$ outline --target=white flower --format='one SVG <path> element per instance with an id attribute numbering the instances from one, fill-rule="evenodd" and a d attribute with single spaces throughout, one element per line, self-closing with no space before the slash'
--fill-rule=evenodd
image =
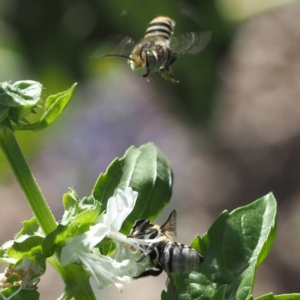
<path id="1" fill-rule="evenodd" d="M 99 217 L 96 225 L 90 227 L 89 231 L 72 239 L 62 250 L 61 255 L 61 264 L 64 266 L 71 263 L 81 263 L 91 274 L 95 279 L 100 289 L 108 287 L 114 283 L 119 290 L 123 291 L 123 285 L 118 281 L 130 282 L 131 279 L 141 274 L 150 264 L 148 255 L 140 262 L 136 262 L 148 246 L 153 243 L 162 240 L 163 237 L 157 239 L 145 240 L 140 240 L 127 237 L 119 231 L 124 221 L 132 211 L 135 205 L 138 193 L 128 187 L 124 192 L 119 189 L 116 196 L 112 197 L 108 200 L 106 213 Z M 95 246 L 106 237 L 111 238 L 116 244 L 116 252 L 115 259 L 96 253 Z"/>

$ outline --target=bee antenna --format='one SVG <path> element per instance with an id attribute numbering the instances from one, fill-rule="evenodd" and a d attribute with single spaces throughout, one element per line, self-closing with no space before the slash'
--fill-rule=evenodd
<path id="1" fill-rule="evenodd" d="M 104 54 L 106 55 L 102 55 L 102 57 L 117 57 L 126 58 L 130 60 L 134 61 L 134 59 L 130 57 L 125 55 L 115 54 Z"/>

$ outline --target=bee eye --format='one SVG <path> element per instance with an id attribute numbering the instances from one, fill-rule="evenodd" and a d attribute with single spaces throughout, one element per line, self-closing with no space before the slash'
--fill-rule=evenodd
<path id="1" fill-rule="evenodd" d="M 153 238 L 157 237 L 158 233 L 159 232 L 155 229 L 149 229 L 145 231 L 145 234 L 149 236 L 148 237 L 149 239 L 153 239 Z"/>

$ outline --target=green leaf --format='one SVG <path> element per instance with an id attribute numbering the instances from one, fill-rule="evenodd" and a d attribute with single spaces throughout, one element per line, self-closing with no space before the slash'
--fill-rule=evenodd
<path id="1" fill-rule="evenodd" d="M 275 237 L 277 208 L 276 200 L 272 194 L 269 194 L 264 197 L 246 206 L 238 208 L 230 213 L 224 211 L 211 226 L 207 233 L 203 236 L 202 240 L 196 237 L 192 243 L 193 247 L 200 249 L 204 259 L 198 270 L 188 275 L 172 276 L 175 283 L 178 300 L 189 300 L 193 299 L 210 300 L 218 291 L 220 287 L 227 285 L 225 299 L 244 300 L 252 294 L 253 286 L 257 267 L 261 264 L 268 254 Z M 171 299 L 164 296 L 164 299 Z"/>
<path id="2" fill-rule="evenodd" d="M 78 196 L 75 191 L 69 188 L 69 192 L 64 195 L 63 199 L 63 203 L 65 211 L 61 223 L 70 227 L 75 226 L 79 230 L 83 232 L 88 229 L 90 225 L 94 225 L 100 213 L 100 203 L 93 198 L 92 197 L 88 198 L 84 198 L 81 200 L 78 199 Z"/>
<path id="3" fill-rule="evenodd" d="M 71 99 L 74 91 L 77 84 L 75 82 L 71 88 L 67 90 L 54 95 L 49 96 L 45 102 L 44 113 L 38 121 L 33 123 L 23 124 L 24 125 L 18 124 L 17 128 L 15 129 L 22 130 L 42 130 L 50 125 L 57 119 L 67 106 Z"/>
<path id="4" fill-rule="evenodd" d="M 100 174 L 92 193 L 95 199 L 99 200 L 103 206 L 102 209 L 106 209 L 107 202 L 109 198 L 116 194 L 118 189 L 125 190 L 125 188 L 130 186 L 133 190 L 138 192 L 138 198 L 134 210 L 125 221 L 122 227 L 122 232 L 128 234 L 134 222 L 138 219 L 147 219 L 153 221 L 170 200 L 172 189 L 172 172 L 168 160 L 153 143 L 148 143 L 139 148 L 131 147 L 126 151 L 124 157 L 115 159 L 108 168 L 105 174 Z"/>
<path id="5" fill-rule="evenodd" d="M 201 239 L 199 235 L 196 235 L 196 236 L 193 240 L 190 245 L 190 247 L 194 248 L 196 250 L 201 253 L 202 252 L 201 249 L 200 244 L 201 246 Z"/>
<path id="6" fill-rule="evenodd" d="M 22 289 L 20 292 L 13 296 L 12 300 L 29 300 L 27 299 L 34 300 L 39 300 L 40 296 L 39 292 L 36 290 L 30 290 Z M 16 287 L 12 287 L 4 289 L 0 291 L 0 300 L 10 299 L 9 297 L 15 292 L 19 289 L 19 286 L 14 286 Z"/>
<path id="7" fill-rule="evenodd" d="M 94 224 L 99 215 L 100 211 L 100 204 L 92 197 L 88 198 L 86 197 L 81 200 L 79 200 L 77 193 L 73 189 L 69 188 L 69 192 L 64 195 L 63 198 L 64 214 L 62 218 L 61 223 L 65 225 L 71 224 L 72 221 L 76 218 L 83 218 L 78 216 L 88 214 L 88 218 L 85 220 L 90 224 Z"/>
<path id="8" fill-rule="evenodd" d="M 20 232 L 16 235 L 15 240 L 19 242 L 21 242 L 27 238 L 32 236 L 36 236 L 43 237 L 45 236 L 38 223 L 36 219 L 33 216 L 33 218 L 27 221 L 24 221 L 23 226 L 23 227 Z"/>
<path id="9" fill-rule="evenodd" d="M 8 107 L 1 105 L 0 106 L 0 123 L 5 119 L 8 117 L 9 107 Z"/>
<path id="10" fill-rule="evenodd" d="M 43 114 L 37 114 L 35 109 L 39 110 L 42 106 L 41 99 L 42 86 L 39 82 L 27 80 L 23 81 L 18 81 L 12 84 L 8 82 L 0 83 L 0 123 L 4 121 L 7 118 L 13 122 L 13 128 L 16 130 L 41 130 L 53 123 L 64 110 L 70 101 L 74 91 L 76 84 L 75 84 L 69 89 L 54 95 L 49 96 L 45 102 Z"/>
<path id="11" fill-rule="evenodd" d="M 223 285 L 219 287 L 217 291 L 211 299 L 212 300 L 224 300 L 225 298 L 225 293 L 227 285 Z"/>
<path id="12" fill-rule="evenodd" d="M 291 294 L 286 294 L 274 296 L 273 293 L 269 293 L 269 294 L 264 295 L 254 299 L 257 300 L 298 300 L 300 299 L 300 295 L 299 293 Z"/>
<path id="13" fill-rule="evenodd" d="M 70 191 L 63 196 L 63 203 L 65 210 L 63 217 L 61 222 L 54 231 L 47 235 L 43 243 L 43 253 L 45 257 L 49 257 L 53 255 L 55 251 L 59 251 L 65 244 L 67 238 L 74 237 L 83 233 L 89 229 L 90 225 L 94 225 L 100 213 L 100 203 L 91 197 L 80 200 L 79 201 L 78 196 L 74 190 L 70 189 L 68 190 Z"/>
<path id="14" fill-rule="evenodd" d="M 0 122 L 2 122 L 7 118 L 11 119 L 17 125 L 16 127 L 17 129 L 19 124 L 27 125 L 26 117 L 31 114 L 36 112 L 33 110 L 38 106 L 38 102 L 40 99 L 42 89 L 42 85 L 38 82 L 34 81 L 26 80 L 24 81 L 18 81 L 12 84 L 8 82 L 4 82 L 0 83 Z"/>
<path id="15" fill-rule="evenodd" d="M 6 242 L 1 246 L 0 251 L 0 262 L 8 264 L 15 264 L 17 263 L 17 259 L 13 257 L 10 257 L 8 250 L 9 251 L 13 245 L 14 241 L 11 240 Z"/>
<path id="16" fill-rule="evenodd" d="M 7 288 L 0 292 L 0 300 L 3 295 L 6 297 L 13 295 L 19 287 L 15 288 L 16 283 L 18 286 L 21 282 L 25 289 L 20 290 L 17 294 L 13 296 L 13 299 L 39 299 L 39 293 L 36 293 L 35 286 L 38 282 L 41 275 L 43 275 L 46 269 L 46 259 L 42 252 L 42 245 L 44 238 L 41 230 L 35 218 L 30 219 L 32 220 L 25 221 L 22 229 L 16 236 L 14 240 L 4 243 L 0 249 L 0 261 L 10 264 L 2 278 L 3 282 Z"/>
<path id="17" fill-rule="evenodd" d="M 45 112 L 41 119 L 39 123 L 36 124 L 35 129 L 36 130 L 41 130 L 53 123 L 59 116 L 64 110 L 70 101 L 73 95 L 77 83 L 75 83 L 71 88 L 65 91 L 48 97 L 45 104 Z"/>
<path id="18" fill-rule="evenodd" d="M 34 217 L 28 221 L 25 221 L 23 227 L 20 232 L 16 235 L 14 240 L 4 243 L 0 249 L 0 261 L 6 263 L 11 264 L 15 264 L 19 261 L 22 261 L 25 257 L 38 262 L 41 267 L 45 270 L 45 258 L 42 254 L 42 245 L 44 237 L 42 232 Z"/>
<path id="19" fill-rule="evenodd" d="M 55 230 L 46 236 L 46 237 L 42 246 L 42 250 L 45 257 L 50 257 L 55 253 L 53 252 L 57 251 L 62 248 L 65 244 L 68 237 L 75 236 L 79 232 L 72 227 L 59 224 Z"/>

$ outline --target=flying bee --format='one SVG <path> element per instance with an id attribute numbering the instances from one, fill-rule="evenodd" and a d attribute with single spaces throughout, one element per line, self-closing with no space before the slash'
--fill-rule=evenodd
<path id="1" fill-rule="evenodd" d="M 194 249 L 186 245 L 175 242 L 176 238 L 176 220 L 177 214 L 175 210 L 173 210 L 165 223 L 160 226 L 155 224 L 151 224 L 149 220 L 145 219 L 137 220 L 133 226 L 128 237 L 139 239 L 154 239 L 162 236 L 166 238 L 159 242 L 151 244 L 145 251 L 137 262 L 141 261 L 148 255 L 152 266 L 135 278 L 151 276 L 157 276 L 161 274 L 163 270 L 168 274 L 168 280 L 171 280 L 173 291 L 175 291 L 173 280 L 170 274 L 187 274 L 194 270 L 196 270 L 203 261 L 203 257 Z"/>
<path id="2" fill-rule="evenodd" d="M 128 65 L 135 73 L 149 80 L 150 74 L 157 72 L 159 72 L 163 78 L 175 83 L 179 82 L 173 75 L 170 70 L 170 66 L 174 63 L 179 55 L 185 53 L 195 54 L 201 52 L 208 43 L 211 36 L 211 32 L 191 32 L 180 35 L 177 39 L 172 37 L 174 31 L 175 23 L 171 18 L 164 16 L 158 16 L 151 21 L 148 26 L 144 37 L 136 45 L 131 38 L 125 38 L 121 43 L 123 49 L 131 48 L 131 55 L 117 54 L 107 54 L 102 56 L 104 57 L 113 56 L 127 58 Z"/>

